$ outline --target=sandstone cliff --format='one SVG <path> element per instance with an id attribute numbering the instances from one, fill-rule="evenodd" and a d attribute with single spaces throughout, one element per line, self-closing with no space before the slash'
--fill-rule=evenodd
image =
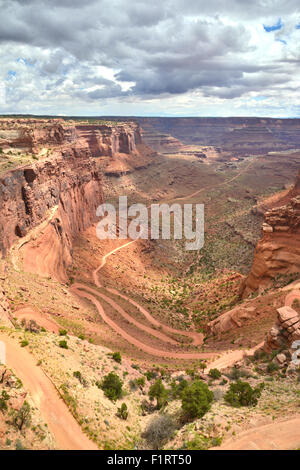
<path id="1" fill-rule="evenodd" d="M 103 201 L 101 178 L 101 169 L 93 157 L 103 156 L 109 159 L 126 152 L 128 158 L 137 152 L 136 148 L 141 142 L 138 125 L 129 123 L 123 126 L 89 126 L 84 132 L 81 126 L 59 120 L 8 120 L 0 125 L 3 130 L 1 146 L 4 150 L 12 149 L 30 152 L 35 156 L 34 163 L 15 168 L 0 177 L 0 253 L 4 258 L 13 246 L 13 258 L 22 260 L 24 268 L 28 271 L 48 276 L 52 276 L 59 280 L 66 280 L 66 269 L 72 262 L 72 241 L 77 234 L 96 222 L 96 209 Z"/>
<path id="2" fill-rule="evenodd" d="M 289 149 L 300 149 L 300 121 L 297 119 L 283 119 L 248 117 L 214 117 L 136 117 L 135 119 L 140 125 L 145 132 L 168 135 L 178 139 L 181 143 L 191 145 L 191 144 L 218 147 L 235 155 L 263 154 L 276 151 L 283 151 Z M 128 119 L 130 121 L 132 117 L 126 118 L 122 117 L 122 120 Z"/>
<path id="3" fill-rule="evenodd" d="M 88 144 L 92 155 L 95 157 L 100 156 L 113 156 L 118 153 L 131 154 L 137 151 L 137 145 L 141 143 L 141 139 L 140 130 L 138 124 L 131 122 L 133 123 L 128 123 L 112 125 L 86 125 L 82 124 L 76 125 L 76 130 L 79 137 L 84 137 Z"/>
<path id="4" fill-rule="evenodd" d="M 253 264 L 250 273 L 245 282 L 242 291 L 243 297 L 247 297 L 251 293 L 257 290 L 263 290 L 271 285 L 273 279 L 281 275 L 287 275 L 293 273 L 300 273 L 300 171 L 295 185 L 289 193 L 288 202 L 284 205 L 270 210 L 265 213 L 265 220 L 263 224 L 263 234 L 262 238 L 258 243 L 255 251 Z"/>

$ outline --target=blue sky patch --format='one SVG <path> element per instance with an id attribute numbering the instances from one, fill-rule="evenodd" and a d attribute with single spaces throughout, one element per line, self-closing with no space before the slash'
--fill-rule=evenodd
<path id="1" fill-rule="evenodd" d="M 252 97 L 253 102 L 254 101 L 258 101 L 256 102 L 262 101 L 268 98 L 265 96 L 259 95 L 261 96 Z"/>
<path id="2" fill-rule="evenodd" d="M 281 18 L 280 17 L 275 25 L 268 26 L 264 25 L 263 26 L 265 31 L 268 32 L 276 31 L 281 29 L 283 25 Z"/>
<path id="3" fill-rule="evenodd" d="M 6 81 L 9 81 L 15 78 L 16 76 L 16 72 L 12 70 L 10 70 L 7 72 Z"/>
<path id="4" fill-rule="evenodd" d="M 25 58 L 21 57 L 18 57 L 17 60 L 17 62 L 22 63 L 27 66 L 29 67 L 33 67 L 35 65 L 29 61 Z"/>
<path id="5" fill-rule="evenodd" d="M 276 39 L 276 41 L 280 42 L 286 45 L 287 45 L 287 41 L 286 41 L 282 39 Z"/>

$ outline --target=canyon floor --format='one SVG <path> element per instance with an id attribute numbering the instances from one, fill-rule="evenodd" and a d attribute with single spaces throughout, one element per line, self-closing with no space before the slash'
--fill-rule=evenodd
<path id="1" fill-rule="evenodd" d="M 120 154 L 107 167 L 107 156 L 90 156 L 92 166 L 103 175 L 101 183 L 105 201 L 117 204 L 119 195 L 127 195 L 129 203 L 143 203 L 149 206 L 153 203 L 200 203 L 205 205 L 205 243 L 201 251 L 185 251 L 185 240 L 98 240 L 95 223 L 78 231 L 72 243 L 72 263 L 67 268 L 58 262 L 54 275 L 47 271 L 47 254 L 37 273 L 35 262 L 37 250 L 48 250 L 48 227 L 56 213 L 56 209 L 11 247 L 7 255 L 0 260 L 0 282 L 11 312 L 0 332 L 0 340 L 8 344 L 7 365 L 22 382 L 26 399 L 46 430 L 36 439 L 28 435 L 36 425 L 18 430 L 3 421 L 0 439 L 2 448 L 9 448 L 21 440 L 25 448 L 79 448 L 122 449 L 147 448 L 142 432 L 160 411 L 147 412 L 141 406 L 155 380 L 160 377 L 166 386 L 182 377 L 187 380 L 201 372 L 201 378 L 215 391 L 215 402 L 203 418 L 181 426 L 162 447 L 194 449 L 210 448 L 223 442 L 220 448 L 248 448 L 252 446 L 263 448 L 296 448 L 300 446 L 299 424 L 299 386 L 296 381 L 277 370 L 268 370 L 266 358 L 255 357 L 255 350 L 259 348 L 276 319 L 277 309 L 285 305 L 287 291 L 282 288 L 300 277 L 299 271 L 278 277 L 266 291 L 240 298 L 241 287 L 251 268 L 256 244 L 260 238 L 264 211 L 287 198 L 300 165 L 300 151 L 248 155 L 236 158 L 227 150 L 220 154 L 214 147 L 184 144 L 176 150 L 154 153 L 139 147 L 145 157 L 136 154 L 134 164 Z M 257 407 L 248 409 L 232 408 L 222 400 L 230 382 L 234 365 L 253 387 L 264 381 L 265 386 Z M 99 387 L 99 381 L 112 370 L 124 381 L 123 399 L 112 403 Z M 229 329 L 213 334 L 208 324 L 232 309 L 237 309 L 241 320 Z M 169 401 L 164 411 L 175 418 L 180 416 L 180 400 Z M 278 428 L 272 434 L 272 444 L 262 440 L 263 430 L 278 423 Z M 130 413 L 126 421 L 117 416 L 118 407 L 124 400 Z M 208 373 L 212 367 L 222 371 L 220 379 L 212 380 Z M 72 436 L 61 435 L 61 426 L 73 429 Z M 27 328 L 32 319 L 39 327 L 36 333 Z M 121 353 L 122 361 L 117 363 L 111 355 L 116 351 Z M 296 431 L 291 442 L 289 423 Z M 205 148 L 207 158 L 199 158 Z M 0 380 L 0 388 L 10 387 Z M 44 150 L 37 158 L 46 158 Z M 67 347 L 61 347 L 61 341 L 66 341 Z M 57 249 L 51 240 L 51 250 Z M 60 418 L 54 415 L 59 408 Z"/>

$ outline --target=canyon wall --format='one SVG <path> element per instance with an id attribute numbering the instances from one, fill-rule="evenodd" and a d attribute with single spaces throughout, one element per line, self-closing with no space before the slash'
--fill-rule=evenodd
<path id="1" fill-rule="evenodd" d="M 96 208 L 103 200 L 100 174 L 90 160 L 88 147 L 81 147 L 77 146 L 55 153 L 51 158 L 21 169 L 10 172 L 0 179 L 0 198 L 2 205 L 0 212 L 0 249 L 3 256 L 7 254 L 9 249 L 18 239 L 22 240 L 22 250 L 24 258 L 24 264 L 30 271 L 46 275 L 52 275 L 60 279 L 65 278 L 65 271 L 72 260 L 72 239 L 79 232 L 91 225 L 96 219 Z M 43 222 L 47 222 L 45 226 L 35 239 L 27 240 L 26 235 Z"/>
<path id="2" fill-rule="evenodd" d="M 189 145 L 193 144 L 218 147 L 237 156 L 260 154 L 264 154 L 275 151 L 282 151 L 294 148 L 300 148 L 300 119 L 282 119 L 247 117 L 225 117 L 227 118 L 199 117 L 136 117 L 134 119 L 139 123 L 147 139 L 154 142 L 160 140 L 160 135 L 170 136 L 180 141 L 181 143 Z M 129 121 L 133 119 L 132 117 L 122 117 L 122 120 L 128 119 Z"/>
<path id="3" fill-rule="evenodd" d="M 141 137 L 139 125 L 135 123 L 123 123 L 125 124 L 107 125 L 102 124 L 100 125 L 88 125 L 80 124 L 76 125 L 76 130 L 78 135 L 86 140 L 89 146 L 91 153 L 94 157 L 101 156 L 113 156 L 118 153 L 131 154 L 138 151 L 136 146 L 141 143 Z"/>
<path id="4" fill-rule="evenodd" d="M 0 175 L 0 253 L 4 258 L 12 248 L 12 258 L 21 259 L 25 270 L 47 276 L 52 276 L 61 281 L 66 281 L 66 269 L 72 264 L 72 243 L 74 237 L 97 221 L 96 209 L 103 201 L 101 169 L 93 157 L 100 156 L 114 157 L 114 154 L 125 153 L 129 156 L 136 151 L 136 147 L 141 141 L 138 125 L 127 124 L 121 128 L 117 126 L 110 128 L 106 126 L 90 126 L 86 136 L 80 127 L 57 120 L 42 121 L 34 120 L 19 120 L 15 122 L 10 122 L 6 129 L 2 122 L 3 136 L 1 145 L 4 150 L 25 148 L 35 156 L 34 163 L 13 169 Z M 96 135 L 97 145 L 93 146 Z"/>
<path id="5" fill-rule="evenodd" d="M 255 251 L 253 264 L 249 275 L 246 280 L 242 289 L 242 296 L 246 297 L 253 292 L 257 290 L 261 291 L 270 286 L 273 280 L 279 276 L 285 276 L 294 273 L 299 273 L 300 278 L 300 171 L 295 185 L 290 192 L 288 198 L 288 202 L 281 206 L 268 210 L 265 214 L 265 219 L 263 225 L 263 235 L 261 239 L 258 243 Z"/>

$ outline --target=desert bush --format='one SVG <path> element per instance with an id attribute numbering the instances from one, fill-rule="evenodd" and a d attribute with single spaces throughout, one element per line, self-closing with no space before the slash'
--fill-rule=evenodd
<path id="1" fill-rule="evenodd" d="M 123 383 L 118 376 L 118 375 L 111 371 L 108 375 L 104 376 L 104 377 L 101 383 L 100 388 L 103 390 L 106 397 L 113 401 L 115 401 L 121 397 L 122 395 L 122 389 Z"/>
<path id="2" fill-rule="evenodd" d="M 201 435 L 195 435 L 193 439 L 184 443 L 184 449 L 187 450 L 206 450 L 210 448 L 211 447 L 220 446 L 222 441 L 222 437 L 213 437 L 215 438 L 208 437 Z"/>
<path id="3" fill-rule="evenodd" d="M 239 380 L 236 383 L 230 384 L 230 388 L 226 393 L 224 397 L 225 401 L 231 405 L 235 407 L 248 406 L 256 406 L 259 398 L 260 398 L 262 389 L 264 384 L 260 384 L 258 387 L 252 388 L 248 382 L 243 382 Z"/>
<path id="4" fill-rule="evenodd" d="M 131 391 L 136 391 L 138 388 L 138 384 L 137 386 L 136 380 L 132 379 L 129 382 L 129 386 Z"/>
<path id="5" fill-rule="evenodd" d="M 140 377 L 136 379 L 136 382 L 139 387 L 144 387 L 145 385 L 145 377 Z"/>
<path id="6" fill-rule="evenodd" d="M 0 398 L 0 410 L 3 414 L 6 410 L 7 412 L 8 407 L 6 401 L 2 398 Z"/>
<path id="7" fill-rule="evenodd" d="M 213 390 L 214 399 L 215 401 L 219 401 L 219 400 L 223 399 L 223 398 L 225 394 L 224 390 L 221 389 L 221 388 L 217 388 Z"/>
<path id="8" fill-rule="evenodd" d="M 18 411 L 12 410 L 12 420 L 13 418 L 12 424 L 21 432 L 24 427 L 25 426 L 29 426 L 29 425 L 31 421 L 31 411 L 29 403 L 25 400 L 22 406 Z"/>
<path id="9" fill-rule="evenodd" d="M 10 397 L 5 390 L 3 390 L 0 399 L 0 410 L 3 414 L 6 410 L 7 412 L 8 407 L 6 402 L 8 401 Z"/>
<path id="10" fill-rule="evenodd" d="M 87 382 L 86 380 L 82 375 L 80 371 L 74 371 L 73 374 L 74 377 L 78 379 L 81 384 L 85 387 L 87 386 Z"/>
<path id="11" fill-rule="evenodd" d="M 59 329 L 59 335 L 62 336 L 66 336 L 67 334 L 67 330 L 63 329 Z"/>
<path id="12" fill-rule="evenodd" d="M 15 444 L 15 450 L 25 450 L 25 448 L 22 443 L 20 439 L 16 439 Z"/>
<path id="13" fill-rule="evenodd" d="M 112 359 L 116 362 L 120 364 L 122 361 L 121 355 L 120 352 L 114 352 L 112 355 Z"/>
<path id="14" fill-rule="evenodd" d="M 156 371 L 148 371 L 144 374 L 148 381 L 152 381 L 151 380 L 156 378 L 158 374 L 157 373 Z"/>
<path id="15" fill-rule="evenodd" d="M 24 319 L 22 319 L 21 324 L 23 328 L 24 326 L 25 331 L 28 331 L 32 333 L 39 333 L 41 328 L 39 326 L 36 322 L 36 321 L 32 319 L 27 321 Z"/>
<path id="16" fill-rule="evenodd" d="M 148 425 L 145 431 L 143 432 L 142 437 L 146 440 L 147 444 L 151 449 L 156 450 L 160 449 L 167 441 L 171 439 L 173 435 L 176 428 L 176 424 L 174 420 L 170 415 L 166 414 L 162 414 L 153 418 Z"/>
<path id="17" fill-rule="evenodd" d="M 195 381 L 184 389 L 181 396 L 183 416 L 186 419 L 200 418 L 210 409 L 210 405 L 214 397 L 212 391 L 208 387 L 206 383 L 199 381 Z"/>
<path id="18" fill-rule="evenodd" d="M 218 369 L 214 368 L 215 369 L 210 369 L 209 374 L 209 376 L 213 379 L 217 379 L 221 378 L 221 373 Z"/>
<path id="19" fill-rule="evenodd" d="M 141 402 L 141 406 L 142 414 L 144 416 L 149 413 L 153 413 L 155 410 L 155 409 L 154 405 L 150 402 L 149 402 L 145 399 Z"/>
<path id="20" fill-rule="evenodd" d="M 273 362 L 269 362 L 267 366 L 267 371 L 268 373 L 272 373 L 279 370 L 279 365 Z"/>
<path id="21" fill-rule="evenodd" d="M 127 420 L 128 416 L 128 409 L 126 404 L 124 403 L 123 402 L 120 408 L 118 408 L 117 415 L 119 417 L 124 420 Z"/>
<path id="22" fill-rule="evenodd" d="M 164 386 L 161 379 L 159 379 L 150 387 L 149 392 L 149 396 L 151 400 L 156 399 L 156 403 L 157 409 L 161 409 L 167 402 L 168 394 L 168 392 Z"/>
<path id="23" fill-rule="evenodd" d="M 63 399 L 68 406 L 71 410 L 73 415 L 78 417 L 77 408 L 77 400 L 70 394 L 69 390 L 69 386 L 67 383 L 63 383 L 62 385 L 61 383 L 60 390 L 62 391 L 62 395 Z"/>
<path id="24" fill-rule="evenodd" d="M 66 340 L 61 340 L 59 343 L 59 347 L 64 349 L 68 349 L 68 345 Z"/>
<path id="25" fill-rule="evenodd" d="M 241 377 L 248 378 L 250 375 L 250 373 L 246 370 L 242 368 L 233 367 L 230 372 L 225 374 L 228 378 L 235 381 L 241 378 Z"/>
<path id="26" fill-rule="evenodd" d="M 174 380 L 171 384 L 171 388 L 169 391 L 169 396 L 173 399 L 181 398 L 182 394 L 184 390 L 188 385 L 188 384 L 187 380 L 183 379 L 184 380 L 180 380 L 177 384 Z"/>
<path id="27" fill-rule="evenodd" d="M 139 378 L 132 380 L 130 380 L 129 385 L 130 385 L 130 389 L 133 391 L 137 390 L 137 389 L 145 386 L 145 377 L 139 377 Z"/>

